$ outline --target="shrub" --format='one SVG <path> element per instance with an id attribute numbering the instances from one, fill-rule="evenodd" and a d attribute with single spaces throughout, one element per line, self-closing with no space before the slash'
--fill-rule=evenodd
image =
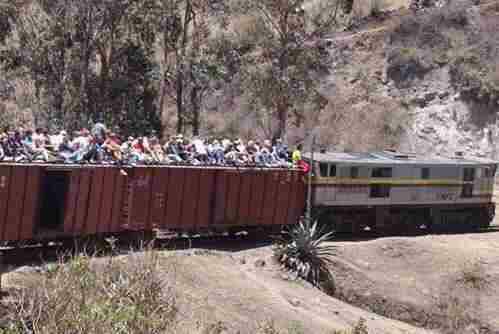
<path id="1" fill-rule="evenodd" d="M 367 327 L 365 319 L 361 318 L 360 318 L 356 324 L 352 329 L 347 331 L 343 330 L 337 330 L 332 332 L 331 334 L 368 334 L 368 327 Z"/>
<path id="2" fill-rule="evenodd" d="M 158 259 L 154 252 L 147 252 L 143 255 L 139 255 L 126 262 L 114 260 L 98 266 L 92 265 L 89 256 L 77 256 L 66 264 L 60 264 L 57 268 L 32 280 L 24 281 L 20 289 L 13 294 L 5 304 L 11 311 L 8 316 L 5 333 L 22 333 L 31 332 L 43 334 L 64 333 L 165 333 L 172 332 L 177 311 L 174 292 L 164 279 L 158 268 Z"/>
<path id="3" fill-rule="evenodd" d="M 318 227 L 318 222 L 311 223 L 309 220 L 303 220 L 286 232 L 286 237 L 278 240 L 273 249 L 275 257 L 280 264 L 289 271 L 293 272 L 299 277 L 308 281 L 318 288 L 325 289 L 333 281 L 328 266 L 331 263 L 330 256 L 334 255 L 334 247 L 322 244 L 332 238 L 332 232 L 326 233 Z"/>
<path id="4" fill-rule="evenodd" d="M 427 64 L 422 56 L 421 57 L 422 52 L 416 48 L 403 47 L 401 48 L 396 48 L 391 51 L 388 58 L 388 63 L 387 74 L 390 79 L 394 80 L 397 86 L 404 87 L 410 84 L 415 79 L 424 77 L 427 72 L 431 70 L 431 65 Z"/>

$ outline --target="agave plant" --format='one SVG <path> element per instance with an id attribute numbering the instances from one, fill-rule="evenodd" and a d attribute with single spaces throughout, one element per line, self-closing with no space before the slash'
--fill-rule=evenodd
<path id="1" fill-rule="evenodd" d="M 311 283 L 315 286 L 321 288 L 332 283 L 332 276 L 327 266 L 332 263 L 330 258 L 334 253 L 334 247 L 322 244 L 331 239 L 333 232 L 325 233 L 322 229 L 318 228 L 318 221 L 311 223 L 308 219 L 300 222 L 285 232 L 285 237 L 278 239 L 274 246 L 274 255 L 278 262 L 285 268 Z"/>

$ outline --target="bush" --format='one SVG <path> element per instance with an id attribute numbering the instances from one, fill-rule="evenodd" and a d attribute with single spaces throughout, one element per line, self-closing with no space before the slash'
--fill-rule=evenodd
<path id="1" fill-rule="evenodd" d="M 404 47 L 393 49 L 389 55 L 388 60 L 387 76 L 395 82 L 399 86 L 404 87 L 410 84 L 415 79 L 424 77 L 427 72 L 431 70 L 431 65 L 427 64 L 421 56 L 420 49 Z"/>
<path id="2" fill-rule="evenodd" d="M 318 228 L 318 222 L 311 223 L 309 220 L 304 220 L 286 232 L 287 237 L 278 240 L 273 249 L 276 260 L 286 269 L 294 273 L 299 277 L 308 281 L 317 287 L 327 290 L 333 280 L 328 267 L 331 262 L 330 257 L 334 255 L 334 247 L 322 244 L 332 238 L 332 232 L 324 233 L 322 229 Z"/>
<path id="3" fill-rule="evenodd" d="M 351 330 L 347 331 L 333 331 L 332 334 L 368 334 L 368 327 L 367 327 L 365 319 L 361 318 L 360 318 L 358 322 L 356 324 Z"/>
<path id="4" fill-rule="evenodd" d="M 23 282 L 21 288 L 17 291 L 4 303 L 10 310 L 3 333 L 37 333 L 41 334 L 68 333 L 165 333 L 172 332 L 177 311 L 174 291 L 163 278 L 158 268 L 158 259 L 154 252 L 147 252 L 142 255 L 138 255 L 130 261 L 122 262 L 115 259 L 100 266 L 91 266 L 89 256 L 77 256 L 67 264 L 62 263 L 36 279 Z"/>

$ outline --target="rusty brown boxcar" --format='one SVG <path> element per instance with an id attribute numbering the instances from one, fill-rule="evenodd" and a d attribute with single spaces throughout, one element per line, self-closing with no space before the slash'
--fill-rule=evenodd
<path id="1" fill-rule="evenodd" d="M 213 230 L 230 230 L 257 227 L 276 227 L 296 223 L 303 211 L 306 191 L 301 171 L 286 169 L 228 168 L 216 167 L 172 166 L 117 167 L 112 166 L 17 164 L 0 164 L 0 241 L 36 240 L 112 234 L 128 231 L 141 231 L 164 230 L 188 232 L 199 232 Z"/>

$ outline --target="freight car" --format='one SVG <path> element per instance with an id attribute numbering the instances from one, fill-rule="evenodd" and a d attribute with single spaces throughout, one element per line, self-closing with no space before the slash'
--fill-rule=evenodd
<path id="1" fill-rule="evenodd" d="M 488 227 L 494 217 L 495 205 L 492 198 L 497 162 L 479 158 L 466 158 L 461 154 L 448 158 L 440 156 L 431 158 L 388 150 L 375 153 L 320 153 L 303 155 L 309 162 L 313 161 L 312 196 L 312 205 L 316 211 L 320 221 L 336 231 L 355 233 L 365 230 L 392 233 L 406 232 L 424 229 L 435 231 L 461 229 L 475 229 Z"/>
<path id="2" fill-rule="evenodd" d="M 303 213 L 306 190 L 302 171 L 289 169 L 176 166 L 118 167 L 110 166 L 20 164 L 1 163 L 0 168 L 0 241 L 12 243 L 75 238 L 87 236 L 102 236 L 132 232 L 163 230 L 177 233 L 232 232 L 255 229 L 280 230 L 283 225 L 294 224 Z"/>

